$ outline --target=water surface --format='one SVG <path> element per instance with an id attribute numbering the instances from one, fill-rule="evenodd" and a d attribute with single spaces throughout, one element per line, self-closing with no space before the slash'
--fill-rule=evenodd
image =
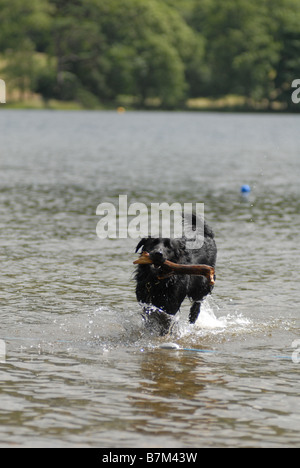
<path id="1" fill-rule="evenodd" d="M 1 315 L 0 338 L 6 343 L 6 356 L 0 359 L 0 445 L 27 447 L 296 447 L 300 447 L 299 364 L 292 353 L 299 348 L 299 280 L 300 211 L 299 174 L 299 116 L 202 113 L 90 112 L 4 111 L 0 112 L 0 195 Z M 131 239 L 101 240 L 96 237 L 97 205 L 107 200 L 117 205 L 119 194 L 127 194 L 129 203 L 180 202 L 204 202 L 206 218 L 214 228 L 219 251 L 216 284 L 213 294 L 205 303 L 200 318 L 194 326 L 188 324 L 188 301 L 183 306 L 171 336 L 161 338 L 145 329 L 134 294 L 133 267 L 135 241 Z M 160 349 L 167 342 L 174 342 L 192 351 Z M 240 185 L 249 183 L 253 189 L 248 199 L 240 196 Z"/>

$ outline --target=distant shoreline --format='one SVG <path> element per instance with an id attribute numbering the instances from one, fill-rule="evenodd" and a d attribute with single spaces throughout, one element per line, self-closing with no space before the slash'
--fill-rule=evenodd
<path id="1" fill-rule="evenodd" d="M 0 105 L 0 109 L 37 110 L 64 110 L 73 111 L 84 110 L 107 111 L 117 111 L 121 113 L 128 111 L 172 111 L 177 112 L 181 111 L 192 112 L 235 112 L 258 113 L 300 113 L 300 105 L 293 104 L 289 105 L 276 101 L 271 103 L 267 100 L 256 102 L 243 96 L 229 95 L 218 98 L 209 98 L 205 97 L 193 98 L 188 99 L 180 106 L 169 108 L 163 106 L 155 99 L 149 99 L 145 106 L 137 105 L 135 96 L 123 96 L 116 100 L 105 104 L 101 103 L 94 106 L 85 106 L 78 102 L 74 101 L 64 101 L 51 99 L 47 101 L 43 100 L 40 95 L 29 96 L 23 100 L 12 100 L 8 99 L 6 104 Z"/>
<path id="2" fill-rule="evenodd" d="M 156 107 L 144 106 L 146 107 L 123 106 L 113 105 L 115 104 L 90 107 L 83 106 L 75 102 L 59 102 L 50 103 L 47 105 L 38 105 L 29 101 L 25 101 L 23 102 L 15 102 L 3 104 L 0 105 L 0 111 L 5 110 L 40 110 L 63 111 L 115 111 L 121 114 L 121 113 L 137 111 L 158 112 L 209 112 L 232 113 L 255 113 L 260 114 L 264 113 L 273 114 L 296 114 L 300 113 L 300 106 L 293 108 L 280 108 L 274 109 L 270 108 L 245 106 L 217 106 L 211 105 L 195 107 L 191 106 L 185 106 L 173 108 Z M 120 111 L 120 106 L 123 110 Z"/>

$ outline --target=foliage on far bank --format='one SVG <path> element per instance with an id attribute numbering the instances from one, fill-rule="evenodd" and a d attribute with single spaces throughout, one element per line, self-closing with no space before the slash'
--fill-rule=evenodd
<path id="1" fill-rule="evenodd" d="M 69 101 L 88 108 L 117 105 L 125 103 L 133 107 L 155 106 L 169 109 L 183 107 L 187 101 L 196 102 L 198 98 L 215 101 L 227 95 L 242 96 L 244 105 L 250 107 L 261 106 L 267 108 L 297 109 L 291 100 L 291 82 L 300 76 L 300 2 L 296 0 L 170 0 L 30 0 L 0 0 L 0 59 L 1 75 L 7 82 L 8 91 L 15 99 L 24 100 L 29 95 L 40 95 L 47 106 L 52 100 L 64 102 Z"/>

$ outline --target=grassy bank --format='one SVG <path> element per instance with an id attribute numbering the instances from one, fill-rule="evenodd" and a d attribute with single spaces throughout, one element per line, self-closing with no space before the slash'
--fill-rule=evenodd
<path id="1" fill-rule="evenodd" d="M 142 107 L 138 105 L 134 97 L 120 97 L 117 102 L 112 102 L 106 105 L 100 104 L 93 106 L 87 106 L 75 101 L 63 101 L 52 99 L 46 102 L 38 95 L 29 96 L 22 100 L 8 99 L 6 104 L 1 105 L 0 109 L 9 109 L 70 110 L 117 110 L 121 113 L 127 110 L 163 110 L 186 111 L 200 111 L 241 112 L 300 112 L 300 105 L 289 108 L 286 103 L 274 102 L 271 103 L 267 100 L 257 102 L 250 100 L 243 96 L 229 95 L 218 99 L 214 99 L 203 97 L 188 99 L 181 107 L 177 107 L 173 109 L 164 109 L 158 99 L 149 100 L 146 105 Z"/>

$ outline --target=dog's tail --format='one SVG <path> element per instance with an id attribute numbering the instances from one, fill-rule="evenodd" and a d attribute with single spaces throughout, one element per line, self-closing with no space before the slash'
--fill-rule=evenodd
<path id="1" fill-rule="evenodd" d="M 200 216 L 193 213 L 185 213 L 182 215 L 183 219 L 183 227 L 184 237 L 188 243 L 188 247 L 192 249 L 200 249 L 204 243 L 205 238 L 209 238 L 214 239 L 214 232 L 210 227 L 205 221 L 204 216 Z"/>

